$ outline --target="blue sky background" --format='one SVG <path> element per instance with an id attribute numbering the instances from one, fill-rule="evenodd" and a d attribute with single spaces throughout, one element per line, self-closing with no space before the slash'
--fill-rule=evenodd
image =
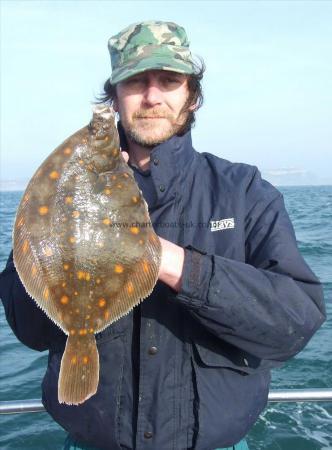
<path id="1" fill-rule="evenodd" d="M 207 68 L 203 84 L 206 101 L 197 116 L 197 124 L 193 132 L 194 147 L 199 151 L 207 151 L 227 159 L 257 165 L 269 179 L 284 173 L 286 182 L 291 172 L 302 181 L 310 180 L 314 183 L 332 183 L 332 1 L 164 1 L 79 1 L 25 1 L 1 0 L 1 169 L 0 176 L 5 187 L 9 180 L 28 180 L 47 155 L 66 138 L 89 122 L 91 102 L 101 91 L 104 82 L 111 72 L 107 44 L 108 38 L 133 22 L 155 19 L 174 21 L 184 26 L 190 39 L 192 52 L 203 57 Z"/>

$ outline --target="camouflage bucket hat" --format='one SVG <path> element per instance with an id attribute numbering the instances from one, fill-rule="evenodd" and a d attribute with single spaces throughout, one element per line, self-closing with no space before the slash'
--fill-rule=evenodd
<path id="1" fill-rule="evenodd" d="M 112 70 L 110 81 L 113 85 L 134 75 L 151 69 L 168 70 L 186 74 L 190 74 L 194 73 L 193 61 L 191 53 L 189 49 L 189 43 L 184 28 L 172 22 L 152 21 L 147 21 L 131 25 L 114 36 L 109 39 L 108 46 L 111 58 Z"/>

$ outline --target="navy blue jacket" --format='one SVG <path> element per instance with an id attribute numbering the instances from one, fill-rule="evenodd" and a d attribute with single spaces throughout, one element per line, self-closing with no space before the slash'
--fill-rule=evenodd
<path id="1" fill-rule="evenodd" d="M 158 235 L 186 248 L 182 288 L 178 294 L 159 281 L 151 296 L 132 312 L 96 336 L 100 355 L 100 380 L 97 394 L 79 406 L 60 405 L 57 400 L 57 386 L 60 363 L 66 337 L 47 317 L 24 291 L 11 259 L 1 276 L 0 291 L 8 321 L 17 337 L 25 344 L 37 350 L 49 350 L 48 366 L 43 382 L 43 404 L 52 417 L 78 440 L 104 449 L 171 450 L 193 449 L 208 450 L 232 445 L 245 436 L 266 404 L 271 370 L 300 351 L 323 322 L 325 314 L 321 285 L 304 261 L 297 248 L 295 236 L 280 193 L 262 178 L 256 168 L 245 164 L 234 164 L 207 153 L 198 153 L 192 148 L 190 132 L 182 137 L 176 136 L 152 150 L 151 175 L 157 192 L 155 203 L 149 206 L 151 218 Z"/>

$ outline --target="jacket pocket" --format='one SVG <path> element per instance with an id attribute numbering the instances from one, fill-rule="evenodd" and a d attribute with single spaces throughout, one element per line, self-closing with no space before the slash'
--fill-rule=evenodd
<path id="1" fill-rule="evenodd" d="M 195 448 L 200 449 L 227 447 L 233 445 L 245 436 L 266 404 L 270 377 L 269 370 L 255 370 L 258 361 L 248 359 L 241 351 L 228 355 L 227 343 L 223 348 L 223 342 L 215 340 L 216 342 L 210 342 L 208 346 L 193 341 L 192 346 L 193 350 L 192 357 L 194 391 L 196 396 L 193 408 L 197 426 L 196 443 Z"/>
<path id="2" fill-rule="evenodd" d="M 255 372 L 259 370 L 260 360 L 237 348 L 225 343 L 220 344 L 217 350 L 213 345 L 209 344 L 208 346 L 195 342 L 193 345 L 196 356 L 202 366 L 211 367 L 221 367 L 236 371 L 243 375 L 247 375 Z"/>

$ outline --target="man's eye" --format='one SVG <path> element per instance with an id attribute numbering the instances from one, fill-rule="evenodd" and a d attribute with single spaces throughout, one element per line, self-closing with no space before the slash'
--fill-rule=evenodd
<path id="1" fill-rule="evenodd" d="M 165 77 L 162 81 L 161 79 L 161 83 L 165 88 L 169 88 L 173 89 L 179 86 L 181 83 L 179 79 L 174 77 Z"/>
<path id="2" fill-rule="evenodd" d="M 166 82 L 171 83 L 178 83 L 180 82 L 179 79 L 175 78 L 166 78 Z"/>

